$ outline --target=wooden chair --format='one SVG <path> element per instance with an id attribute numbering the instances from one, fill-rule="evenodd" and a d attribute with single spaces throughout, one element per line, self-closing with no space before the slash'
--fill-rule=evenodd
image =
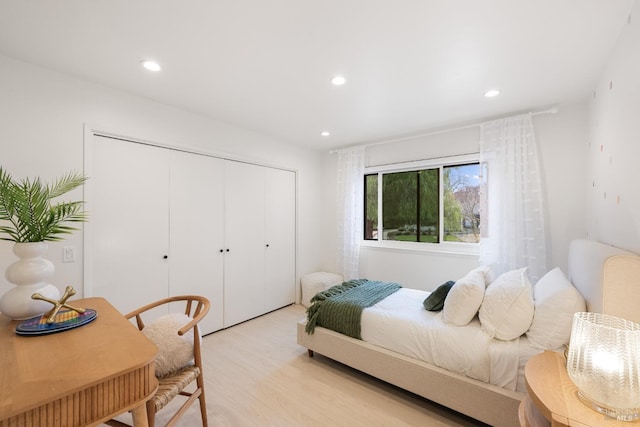
<path id="1" fill-rule="evenodd" d="M 203 319 L 210 309 L 210 301 L 204 297 L 191 295 L 184 295 L 165 298 L 140 308 L 126 315 L 127 320 L 135 318 L 138 329 L 143 330 L 145 326 L 142 314 L 165 304 L 184 302 L 185 306 L 184 313 L 193 319 L 178 331 L 178 335 L 183 335 L 193 328 L 194 336 L 193 357 L 194 363 L 183 368 L 174 373 L 158 378 L 159 386 L 155 394 L 147 403 L 148 423 L 150 427 L 154 427 L 156 413 L 166 406 L 177 395 L 188 397 L 165 426 L 173 426 L 196 399 L 199 401 L 203 427 L 208 427 L 202 366 L 200 337 L 198 322 Z M 115 420 L 111 420 L 105 424 L 112 426 L 122 426 L 127 425 Z M 196 382 L 196 389 L 191 392 L 184 391 L 186 387 L 194 381 Z"/>

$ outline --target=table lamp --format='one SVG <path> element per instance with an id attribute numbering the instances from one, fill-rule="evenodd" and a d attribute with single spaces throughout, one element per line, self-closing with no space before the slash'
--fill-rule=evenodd
<path id="1" fill-rule="evenodd" d="M 588 312 L 574 313 L 569 349 L 567 357 L 567 367 L 568 375 L 578 388 L 578 394 L 582 401 L 596 410 L 617 420 L 630 421 L 638 419 L 640 415 L 640 324 L 610 315 Z"/>

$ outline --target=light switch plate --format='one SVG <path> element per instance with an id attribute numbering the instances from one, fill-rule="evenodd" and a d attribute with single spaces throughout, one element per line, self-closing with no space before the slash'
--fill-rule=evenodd
<path id="1" fill-rule="evenodd" d="M 63 257 L 62 262 L 75 262 L 75 247 L 73 246 L 66 246 L 64 247 L 63 248 Z"/>

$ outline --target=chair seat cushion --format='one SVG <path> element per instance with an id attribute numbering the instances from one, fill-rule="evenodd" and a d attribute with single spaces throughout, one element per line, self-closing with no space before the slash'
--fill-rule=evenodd
<path id="1" fill-rule="evenodd" d="M 155 359 L 155 373 L 157 377 L 162 377 L 178 370 L 189 364 L 192 364 L 194 347 L 193 334 L 193 328 L 182 336 L 178 335 L 178 331 L 193 319 L 183 313 L 172 313 L 158 318 L 146 326 L 141 332 L 158 347 L 158 352 Z"/>
<path id="2" fill-rule="evenodd" d="M 156 408 L 156 412 L 163 408 L 190 383 L 196 380 L 196 379 L 200 373 L 200 369 L 193 365 L 189 365 L 170 375 L 158 379 L 159 385 L 156 393 L 152 400 Z"/>

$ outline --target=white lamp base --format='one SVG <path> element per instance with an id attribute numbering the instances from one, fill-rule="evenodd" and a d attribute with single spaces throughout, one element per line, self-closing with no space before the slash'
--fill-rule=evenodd
<path id="1" fill-rule="evenodd" d="M 583 403 L 600 413 L 619 421 L 635 421 L 640 419 L 640 408 L 614 408 L 596 401 L 583 394 L 579 389 L 578 391 L 578 396 Z"/>

